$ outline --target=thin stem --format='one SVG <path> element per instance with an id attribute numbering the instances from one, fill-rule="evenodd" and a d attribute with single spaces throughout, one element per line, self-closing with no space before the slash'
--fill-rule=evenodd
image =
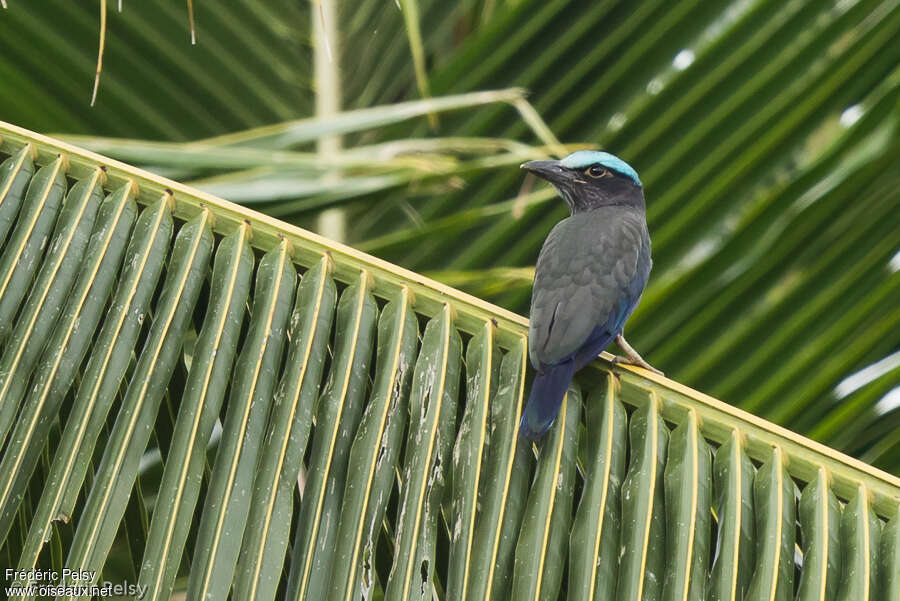
<path id="1" fill-rule="evenodd" d="M 189 20 L 190 31 L 191 39 L 191 44 L 196 46 L 196 34 L 194 13 L 193 0 L 187 0 L 187 4 Z"/>
<path id="2" fill-rule="evenodd" d="M 318 18 L 312 18 L 315 79 L 316 83 L 316 117 L 327 118 L 341 112 L 340 70 L 338 55 L 337 13 L 335 0 L 312 0 L 318 9 Z M 346 217 L 343 209 L 329 209 L 321 213 L 318 219 L 318 229 L 321 234 L 331 239 L 341 241 L 346 240 Z M 317 152 L 324 161 L 330 160 L 341 152 L 342 140 L 340 134 L 327 134 L 317 138 Z M 338 180 L 341 175 L 339 170 L 335 170 L 325 175 L 325 180 Z"/>
<path id="3" fill-rule="evenodd" d="M 100 75 L 102 71 L 102 67 L 106 33 L 107 7 L 106 0 L 101 0 L 100 7 L 100 33 L 98 55 L 94 83 L 90 106 L 94 106 L 99 86 Z"/>

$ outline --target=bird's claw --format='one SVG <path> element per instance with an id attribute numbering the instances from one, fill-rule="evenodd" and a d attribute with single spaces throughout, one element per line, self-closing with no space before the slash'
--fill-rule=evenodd
<path id="1" fill-rule="evenodd" d="M 663 372 L 655 368 L 643 360 L 634 360 L 628 357 L 625 357 L 614 355 L 611 362 L 615 365 L 631 365 L 640 367 L 652 372 L 660 376 L 664 376 Z"/>
<path id="2" fill-rule="evenodd" d="M 631 346 L 624 337 L 621 332 L 615 336 L 615 340 L 619 347 L 626 352 L 627 357 L 614 356 L 613 364 L 625 364 L 639 366 L 660 376 L 664 376 L 663 372 L 653 367 L 642 358 Z"/>

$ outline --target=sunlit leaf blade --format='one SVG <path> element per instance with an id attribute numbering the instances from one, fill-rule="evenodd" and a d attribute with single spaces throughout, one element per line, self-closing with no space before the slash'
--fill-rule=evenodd
<path id="1" fill-rule="evenodd" d="M 374 556 L 384 514 L 391 492 L 395 470 L 398 462 L 402 435 L 407 421 L 409 397 L 417 346 L 418 325 L 410 306 L 408 291 L 404 288 L 382 311 L 379 322 L 376 374 L 371 395 L 351 449 L 348 468 L 348 482 L 343 499 L 334 558 L 332 564 L 330 599 L 352 601 L 363 595 L 369 596 L 374 585 Z"/>
<path id="2" fill-rule="evenodd" d="M 62 402 L 78 372 L 115 283 L 137 211 L 131 185 L 125 185 L 107 198 L 100 207 L 96 225 L 89 241 L 77 280 L 71 290 L 63 290 L 68 299 L 38 364 L 33 385 L 28 394 L 11 436 L 12 443 L 8 446 L 0 465 L 3 484 L 0 489 L 0 530 L 5 530 L 18 506 L 27 483 L 38 461 Z M 93 194 L 89 189 L 83 200 L 90 200 Z"/>
<path id="3" fill-rule="evenodd" d="M 87 503 L 82 513 L 66 563 L 74 569 L 90 570 L 97 574 L 105 563 L 137 476 L 140 462 L 149 440 L 163 394 L 179 356 L 185 332 L 199 294 L 202 275 L 206 271 L 213 248 L 209 211 L 204 211 L 180 230 L 176 238 L 169 267 L 147 340 L 140 352 L 137 364 L 98 467 Z M 66 582 L 75 582 L 71 577 Z"/>
<path id="4" fill-rule="evenodd" d="M 581 393 L 577 387 L 571 385 L 564 399 L 555 423 L 550 432 L 540 444 L 537 470 L 528 498 L 516 547 L 512 586 L 512 598 L 537 601 L 549 601 L 557 598 L 563 581 L 563 569 L 566 564 L 567 547 L 575 480 L 575 467 L 578 444 L 578 429 L 581 418 Z"/>
<path id="5" fill-rule="evenodd" d="M 371 293 L 368 272 L 362 272 L 358 281 L 344 291 L 338 304 L 335 334 L 337 341 L 328 379 L 316 410 L 316 436 L 313 443 L 293 547 L 294 551 L 288 589 L 294 599 L 325 598 L 328 588 L 342 495 L 345 488 L 348 454 L 361 417 L 374 345 L 378 310 Z"/>
<path id="6" fill-rule="evenodd" d="M 686 419 L 670 434 L 664 480 L 665 484 L 666 536 L 666 566 L 662 599 L 674 601 L 702 601 L 706 599 L 707 576 L 706 571 L 709 564 L 712 484 L 712 462 L 710 450 L 705 440 L 701 437 L 696 412 L 689 411 Z"/>
<path id="7" fill-rule="evenodd" d="M 753 571 L 755 554 L 753 488 L 755 469 L 747 454 L 739 431 L 732 431 L 731 437 L 716 450 L 713 467 L 714 503 L 713 507 L 717 518 L 717 533 L 714 556 L 710 575 L 709 596 L 712 601 L 739 601 L 746 594 Z"/>
<path id="8" fill-rule="evenodd" d="M 617 397 L 618 383 L 613 374 L 608 374 L 604 385 L 591 395 L 585 405 L 586 422 L 584 446 L 587 450 L 585 470 L 585 483 L 572 526 L 569 547 L 569 572 L 567 592 L 571 601 L 614 600 L 620 547 L 619 534 L 621 530 L 621 488 L 625 475 L 625 463 L 627 451 L 627 416 L 623 405 Z"/>
<path id="9" fill-rule="evenodd" d="M 867 490 L 860 485 L 857 495 L 844 508 L 840 526 L 842 551 L 841 577 L 837 597 L 838 601 L 872 601 L 883 598 L 880 592 L 880 584 L 878 574 L 879 563 L 878 558 L 880 543 L 882 524 L 872 510 Z"/>
<path id="10" fill-rule="evenodd" d="M 753 484 L 754 505 L 756 516 L 756 566 L 746 598 L 752 600 L 787 601 L 793 597 L 795 522 L 795 486 L 784 466 L 784 453 L 779 447 L 773 447 L 769 458 L 757 472 Z"/>
<path id="11" fill-rule="evenodd" d="M 285 371 L 277 389 L 261 456 L 260 471 L 257 476 L 248 521 L 252 524 L 290 523 L 297 478 L 306 449 L 322 372 L 326 359 L 329 334 L 334 316 L 337 293 L 330 274 L 331 264 L 329 257 L 323 257 L 317 265 L 304 274 L 297 291 L 294 312 L 291 318 L 289 347 Z M 281 577 L 290 532 L 288 528 L 262 527 L 248 530 L 245 536 L 237 569 L 234 593 L 236 598 L 273 599 Z"/>
<path id="12" fill-rule="evenodd" d="M 624 601 L 634 601 L 653 600 L 661 598 L 665 561 L 665 538 L 664 471 L 669 432 L 659 414 L 659 400 L 652 392 L 644 407 L 637 410 L 630 418 L 629 431 L 630 455 L 628 471 L 622 487 L 622 524 L 619 573 L 617 583 L 617 599 Z"/>
<path id="13" fill-rule="evenodd" d="M 172 259 L 170 244 L 174 229 L 171 198 L 165 195 L 142 212 L 134 228 L 110 311 L 106 317 L 98 339 L 102 344 L 100 353 L 93 354 L 85 372 L 70 420 L 78 412 L 77 427 L 65 429 L 75 433 L 74 446 L 74 464 L 60 465 L 66 488 L 56 508 L 63 516 L 71 516 L 84 481 L 85 471 L 90 468 L 95 445 L 107 419 L 107 415 L 125 374 L 134 372 L 138 352 L 136 348 L 145 320 L 151 320 L 151 304 L 167 258 Z"/>
<path id="14" fill-rule="evenodd" d="M 475 138 L 455 139 L 422 139 L 355 147 L 330 156 L 322 156 L 316 153 L 293 151 L 275 151 L 250 147 L 224 147 L 200 142 L 190 143 L 155 142 L 140 140 L 75 136 L 65 136 L 66 140 L 93 151 L 128 162 L 193 171 L 197 170 L 250 169 L 261 167 L 294 169 L 311 177 L 337 167 L 364 169 L 370 171 L 390 168 L 431 169 L 453 165 L 456 153 L 489 154 L 502 151 L 524 153 L 530 150 L 530 146 L 512 141 Z"/>
<path id="15" fill-rule="evenodd" d="M 47 244 L 66 190 L 64 158 L 60 157 L 54 162 L 39 169 L 30 182 L 15 227 L 0 256 L 0 344 L 4 343 L 15 323 L 13 319 L 40 263 L 43 251 Z"/>
<path id="16" fill-rule="evenodd" d="M 885 599 L 891 599 L 900 598 L 900 511 L 888 523 L 882 531 L 881 546 L 879 553 L 879 570 L 881 581 L 881 593 Z"/>
<path id="17" fill-rule="evenodd" d="M 803 551 L 803 563 L 796 601 L 830 601 L 836 598 L 840 578 L 841 560 L 840 528 L 841 514 L 840 503 L 828 487 L 827 476 L 821 469 L 816 479 L 808 484 L 802 492 L 799 504 L 799 519 L 801 532 L 804 540 Z"/>
<path id="18" fill-rule="evenodd" d="M 168 253 L 173 228 L 170 199 L 164 196 L 152 206 L 143 210 L 134 227 L 111 305 L 95 343 L 101 351 L 92 353 L 80 382 L 72 410 L 51 466 L 47 486 L 42 493 L 34 518 L 30 526 L 18 566 L 26 570 L 36 567 L 41 549 L 50 535 L 52 521 L 59 519 L 68 522 L 89 469 L 95 446 L 130 360 L 143 322 Z"/>
<path id="19" fill-rule="evenodd" d="M 342 134 L 389 125 L 434 112 L 454 110 L 470 107 L 496 103 L 510 103 L 523 96 L 523 90 L 516 88 L 502 89 L 404 102 L 392 105 L 348 111 L 320 119 L 313 118 L 276 124 L 203 140 L 203 143 L 224 146 L 245 146 L 284 149 L 315 140 L 325 135 Z"/>
<path id="20" fill-rule="evenodd" d="M 206 448 L 221 406 L 236 352 L 241 325 L 250 288 L 254 259 L 248 243 L 250 228 L 245 226 L 226 236 L 218 246 L 214 261 L 209 309 L 193 350 L 191 364 L 163 474 L 150 526 L 147 545 L 144 551 L 138 583 L 147 587 L 145 599 L 169 599 L 197 504 L 203 472 Z"/>
<path id="21" fill-rule="evenodd" d="M 34 166 L 31 146 L 25 145 L 15 155 L 11 156 L 0 164 L 0 241 L 5 241 L 8 232 L 20 209 L 27 186 L 34 172 Z"/>
<path id="22" fill-rule="evenodd" d="M 199 526 L 199 532 L 188 585 L 189 594 L 204 599 L 224 599 L 230 590 L 251 501 L 260 448 L 270 410 L 282 356 L 294 293 L 296 271 L 289 258 L 287 241 L 283 241 L 264 256 L 257 269 L 250 326 L 235 366 L 232 385 L 222 434 Z"/>
<path id="23" fill-rule="evenodd" d="M 483 498 L 483 490 L 487 487 L 483 479 L 489 435 L 488 431 L 491 401 L 495 395 L 500 367 L 500 357 L 494 343 L 492 323 L 486 321 L 482 332 L 469 341 L 466 352 L 466 389 L 465 406 L 453 452 L 452 463 L 452 496 L 450 518 L 452 536 L 448 572 L 444 583 L 448 599 L 461 601 L 467 589 L 470 573 L 477 511 Z"/>
<path id="24" fill-rule="evenodd" d="M 527 367 L 527 341 L 521 336 L 503 357 L 498 378 L 497 390 L 490 403 L 487 447 L 484 468 L 484 489 L 480 496 L 480 506 L 476 511 L 476 523 L 466 591 L 461 591 L 461 598 L 482 601 L 505 598 L 512 582 L 515 551 L 532 477 L 533 454 L 531 446 L 518 436 L 525 386 L 525 371 Z M 448 588 L 448 595 L 456 592 Z"/>
<path id="25" fill-rule="evenodd" d="M 445 305 L 441 313 L 426 326 L 413 377 L 410 399 L 410 425 L 401 477 L 401 494 L 396 535 L 394 560 L 385 589 L 385 601 L 425 600 L 432 596 L 438 523 L 447 475 L 452 461 L 451 452 L 456 421 L 457 395 L 459 390 L 462 343 L 454 327 L 449 305 Z"/>
<path id="26" fill-rule="evenodd" d="M 81 266 L 81 261 L 87 248 L 98 209 L 104 197 L 99 183 L 103 173 L 98 169 L 93 176 L 74 185 L 64 203 L 53 232 L 46 254 L 14 327 L 5 343 L 0 361 L 0 374 L 8 374 L 0 378 L 0 442 L 4 441 L 26 390 L 30 375 L 35 367 L 40 353 L 51 333 Z"/>

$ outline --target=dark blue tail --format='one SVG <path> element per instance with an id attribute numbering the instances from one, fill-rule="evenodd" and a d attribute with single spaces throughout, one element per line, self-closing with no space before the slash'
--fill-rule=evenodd
<path id="1" fill-rule="evenodd" d="M 537 374 L 533 382 L 529 398 L 522 416 L 520 424 L 520 435 L 529 440 L 536 440 L 540 438 L 549 430 L 556 418 L 567 390 L 575 371 L 574 357 L 566 361 L 555 365 L 543 366 L 543 370 Z"/>

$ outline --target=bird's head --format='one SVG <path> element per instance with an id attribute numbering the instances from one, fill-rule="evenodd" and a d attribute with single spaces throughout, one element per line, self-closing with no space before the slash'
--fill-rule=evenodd
<path id="1" fill-rule="evenodd" d="M 522 164 L 522 168 L 553 184 L 567 204 L 573 214 L 603 206 L 622 205 L 644 209 L 643 187 L 637 173 L 628 163 L 609 153 L 598 151 L 582 150 L 575 152 L 560 160 L 544 160 L 532 161 Z"/>

